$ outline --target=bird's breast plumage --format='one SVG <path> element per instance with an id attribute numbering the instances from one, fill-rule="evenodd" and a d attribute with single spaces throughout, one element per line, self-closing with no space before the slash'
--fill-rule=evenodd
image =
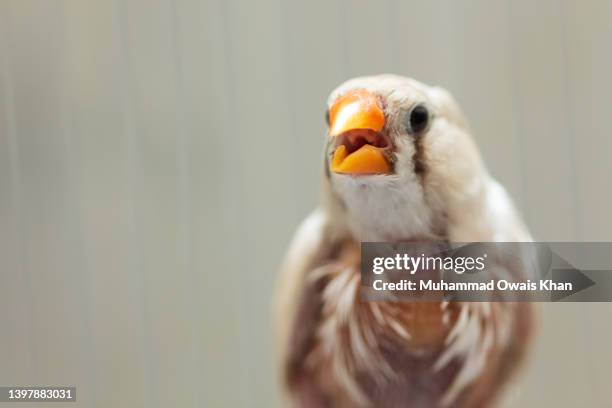
<path id="1" fill-rule="evenodd" d="M 353 407 L 357 406 L 402 407 L 469 406 L 466 401 L 483 403 L 493 396 L 494 388 L 483 386 L 502 374 L 499 371 L 506 354 L 508 339 L 504 337 L 516 323 L 515 314 L 507 305 L 491 304 L 471 304 L 447 302 L 360 302 L 359 245 L 352 241 L 347 241 L 338 248 L 334 257 L 321 262 L 307 276 L 296 316 L 285 368 L 288 384 L 304 407 Z"/>

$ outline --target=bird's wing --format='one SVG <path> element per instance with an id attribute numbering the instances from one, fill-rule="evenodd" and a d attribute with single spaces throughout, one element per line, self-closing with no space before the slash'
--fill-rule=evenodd
<path id="1" fill-rule="evenodd" d="M 327 215 L 321 210 L 315 210 L 300 225 L 291 243 L 281 270 L 279 285 L 276 292 L 275 311 L 275 320 L 278 361 L 281 365 L 279 372 L 285 373 L 288 354 L 295 354 L 293 350 L 289 350 L 289 345 L 294 348 L 295 339 L 289 337 L 293 335 L 294 322 L 299 304 L 304 296 L 305 279 L 308 271 L 310 271 L 323 254 L 326 240 L 325 231 L 328 224 Z"/>

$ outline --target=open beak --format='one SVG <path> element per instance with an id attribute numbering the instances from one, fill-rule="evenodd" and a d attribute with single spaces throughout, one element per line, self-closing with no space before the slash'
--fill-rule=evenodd
<path id="1" fill-rule="evenodd" d="M 356 175 L 379 174 L 387 174 L 391 172 L 391 166 L 384 152 L 388 145 L 387 139 L 383 136 L 381 132 L 385 124 L 385 118 L 379 98 L 375 95 L 365 90 L 355 90 L 344 95 L 337 100 L 330 109 L 330 122 L 329 135 L 335 139 L 336 145 L 331 164 L 331 170 L 337 173 Z"/>

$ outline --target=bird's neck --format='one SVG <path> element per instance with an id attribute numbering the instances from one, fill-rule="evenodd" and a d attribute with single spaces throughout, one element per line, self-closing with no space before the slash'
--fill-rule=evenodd
<path id="1" fill-rule="evenodd" d="M 348 230 L 353 238 L 357 241 L 397 242 L 419 240 L 438 240 L 442 238 L 440 228 L 443 220 L 439 220 L 437 214 L 441 212 L 425 199 L 421 185 L 417 183 L 406 183 L 399 186 L 395 184 L 383 183 L 366 183 L 351 179 L 344 179 L 333 186 L 331 213 L 335 213 L 331 218 L 343 224 L 343 229 Z"/>
<path id="2" fill-rule="evenodd" d="M 349 208 L 344 219 L 346 228 L 356 242 L 391 242 L 396 243 L 401 242 L 428 241 L 444 239 L 443 234 L 436 225 L 431 214 L 427 209 L 422 211 L 418 208 L 387 205 L 368 214 L 367 209 L 359 205 Z"/>

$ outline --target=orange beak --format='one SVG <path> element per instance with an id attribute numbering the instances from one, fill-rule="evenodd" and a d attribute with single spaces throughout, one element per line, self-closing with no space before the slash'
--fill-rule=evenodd
<path id="1" fill-rule="evenodd" d="M 331 162 L 331 170 L 338 173 L 357 175 L 376 174 L 387 174 L 391 172 L 391 167 L 384 153 L 384 141 L 380 133 L 385 124 L 385 118 L 379 98 L 375 95 L 365 90 L 355 90 L 344 95 L 337 100 L 330 109 L 330 124 L 329 133 L 331 137 L 339 138 L 338 143 Z M 352 149 L 357 146 L 356 150 Z"/>

